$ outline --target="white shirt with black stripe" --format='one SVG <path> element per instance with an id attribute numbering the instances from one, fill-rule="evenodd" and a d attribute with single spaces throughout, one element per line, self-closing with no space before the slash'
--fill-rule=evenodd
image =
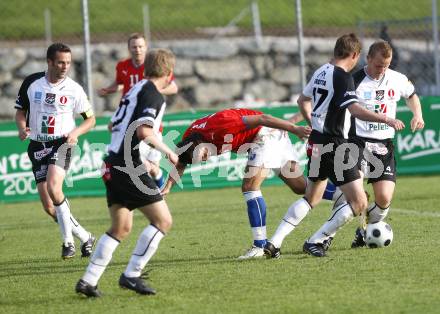
<path id="1" fill-rule="evenodd" d="M 15 104 L 15 109 L 25 110 L 27 117 L 27 125 L 30 129 L 30 139 L 35 141 L 44 142 L 51 141 L 64 136 L 75 128 L 75 114 L 79 114 L 91 111 L 91 105 L 82 87 L 77 83 L 68 77 L 56 84 L 52 84 L 47 80 L 45 72 L 38 72 L 26 77 L 21 86 Z"/>

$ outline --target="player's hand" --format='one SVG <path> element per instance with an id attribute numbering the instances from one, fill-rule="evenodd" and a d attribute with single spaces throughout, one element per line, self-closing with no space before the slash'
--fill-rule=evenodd
<path id="1" fill-rule="evenodd" d="M 164 196 L 170 193 L 171 187 L 172 187 L 172 183 L 168 180 L 166 184 L 161 191 L 161 195 Z"/>
<path id="2" fill-rule="evenodd" d="M 68 134 L 65 135 L 66 139 L 66 143 L 70 146 L 74 146 L 77 145 L 78 141 L 78 137 L 74 131 L 73 131 Z"/>
<path id="3" fill-rule="evenodd" d="M 30 133 L 30 128 L 28 127 L 21 129 L 18 131 L 18 135 L 21 141 L 22 139 L 22 141 L 29 137 Z"/>
<path id="4" fill-rule="evenodd" d="M 420 116 L 414 116 L 411 121 L 410 124 L 411 124 L 411 128 L 412 132 L 415 132 L 417 130 L 423 129 L 425 125 L 423 118 Z"/>
<path id="5" fill-rule="evenodd" d="M 399 131 L 406 127 L 405 126 L 403 122 L 401 120 L 397 119 L 387 119 L 386 124 L 393 128 L 397 131 Z"/>
<path id="6" fill-rule="evenodd" d="M 304 140 L 308 138 L 309 137 L 312 130 L 309 126 L 304 126 L 306 127 L 300 126 L 296 126 L 295 133 L 296 136 L 302 140 Z"/>
<path id="7" fill-rule="evenodd" d="M 111 93 L 109 90 L 110 89 L 104 88 L 100 88 L 102 89 L 98 89 L 98 95 L 102 97 L 107 95 Z"/>
<path id="8" fill-rule="evenodd" d="M 172 152 L 168 154 L 167 155 L 168 160 L 174 165 L 177 165 L 179 158 L 178 160 L 178 155 L 176 153 Z"/>
<path id="9" fill-rule="evenodd" d="M 107 126 L 108 131 L 111 132 L 113 127 L 113 123 L 110 121 Z"/>

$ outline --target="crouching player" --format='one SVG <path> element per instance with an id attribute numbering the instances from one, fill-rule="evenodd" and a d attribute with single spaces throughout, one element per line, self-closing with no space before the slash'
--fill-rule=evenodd
<path id="1" fill-rule="evenodd" d="M 290 132 L 302 139 L 310 135 L 310 128 L 295 125 L 287 121 L 270 116 L 258 111 L 245 109 L 226 109 L 197 120 L 191 124 L 184 134 L 181 142 L 176 145 L 180 150 L 184 150 L 179 156 L 177 167 L 178 174 L 171 174 L 162 193 L 167 194 L 175 182 L 183 173 L 187 165 L 207 160 L 211 156 L 229 152 L 248 153 L 248 159 L 242 184 L 242 191 L 246 205 L 253 238 L 253 246 L 238 259 L 246 259 L 260 257 L 264 255 L 263 249 L 267 241 L 266 230 L 266 204 L 261 191 L 261 185 L 267 176 L 270 169 L 278 169 L 278 175 L 294 193 L 301 194 L 305 193 L 306 182 L 297 164 L 291 142 L 286 131 Z"/>
<path id="2" fill-rule="evenodd" d="M 112 126 L 112 135 L 109 147 L 109 154 L 105 159 L 105 172 L 103 176 L 106 188 L 108 205 L 111 218 L 111 226 L 106 233 L 101 236 L 86 271 L 75 287 L 76 292 L 89 297 L 98 297 L 102 295 L 97 287 L 98 282 L 120 242 L 127 237 L 132 228 L 133 210 L 137 207 L 151 223 L 141 233 L 126 269 L 119 278 L 120 287 L 132 290 L 142 295 L 151 295 L 157 293 L 141 277 L 141 273 L 148 262 L 155 253 L 161 240 L 170 229 L 172 224 L 172 218 L 168 207 L 154 181 L 146 172 L 139 155 L 138 145 L 141 141 L 145 141 L 166 155 L 171 163 L 176 164 L 178 160 L 177 155 L 156 136 L 166 106 L 163 95 L 158 91 L 170 84 L 176 59 L 170 51 L 163 49 L 147 52 L 145 63 L 145 78 L 136 84 L 123 98 L 122 107 Z"/>

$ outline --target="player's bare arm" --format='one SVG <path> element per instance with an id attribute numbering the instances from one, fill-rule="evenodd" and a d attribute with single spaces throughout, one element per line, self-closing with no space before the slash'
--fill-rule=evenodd
<path id="1" fill-rule="evenodd" d="M 304 120 L 304 118 L 301 112 L 297 112 L 297 113 L 292 116 L 292 117 L 287 120 L 288 121 L 291 123 L 296 124 Z"/>
<path id="2" fill-rule="evenodd" d="M 266 114 L 259 115 L 245 116 L 243 118 L 244 123 L 250 128 L 254 128 L 259 126 L 263 126 L 278 129 L 287 131 L 292 133 L 302 139 L 308 137 L 311 132 L 311 128 L 309 127 L 296 126 L 288 121 L 271 116 Z"/>
<path id="3" fill-rule="evenodd" d="M 308 125 L 311 125 L 311 117 L 312 105 L 311 98 L 304 96 L 306 95 L 301 94 L 298 99 L 297 102 L 302 116 L 306 121 Z"/>
<path id="4" fill-rule="evenodd" d="M 389 118 L 385 115 L 379 114 L 366 109 L 357 103 L 353 103 L 347 108 L 353 116 L 361 120 L 366 121 L 385 123 L 386 124 L 398 131 L 403 129 L 405 126 L 402 120 Z"/>
<path id="5" fill-rule="evenodd" d="M 26 111 L 19 109 L 17 109 L 15 117 L 16 124 L 18 131 L 18 135 L 21 141 L 25 140 L 28 137 L 30 133 L 30 129 L 26 126 Z"/>
<path id="6" fill-rule="evenodd" d="M 176 163 L 176 167 L 171 170 L 166 183 L 164 187 L 161 192 L 162 195 L 168 195 L 171 190 L 171 189 L 176 182 L 179 181 L 183 174 L 185 169 L 186 169 L 186 164 L 184 164 L 180 162 Z"/>
<path id="7" fill-rule="evenodd" d="M 154 130 L 153 132 L 153 128 L 147 125 L 140 125 L 136 130 L 139 140 L 143 140 L 144 141 L 149 145 L 166 155 L 170 162 L 175 165 L 178 161 L 178 156 L 164 143 L 156 136 Z"/>
<path id="8" fill-rule="evenodd" d="M 410 109 L 413 114 L 413 117 L 410 123 L 412 132 L 416 131 L 417 130 L 423 129 L 425 125 L 422 114 L 421 103 L 419 98 L 416 93 L 412 95 L 412 96 L 405 100 L 407 105 Z"/>
<path id="9" fill-rule="evenodd" d="M 98 95 L 102 97 L 103 96 L 105 96 L 109 94 L 115 93 L 122 90 L 123 89 L 123 85 L 119 84 L 115 81 L 113 81 L 112 84 L 106 87 L 102 88 L 98 90 Z"/>

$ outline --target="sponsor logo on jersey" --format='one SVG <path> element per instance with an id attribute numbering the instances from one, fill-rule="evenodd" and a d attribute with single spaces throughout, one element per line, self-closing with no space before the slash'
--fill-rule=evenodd
<path id="1" fill-rule="evenodd" d="M 65 105 L 67 103 L 68 99 L 66 96 L 61 96 L 60 99 L 60 104 Z"/>
<path id="2" fill-rule="evenodd" d="M 143 113 L 148 113 L 154 116 L 155 115 L 156 115 L 157 110 L 153 108 L 145 108 L 143 111 Z"/>
<path id="3" fill-rule="evenodd" d="M 376 94 L 375 99 L 380 101 L 384 99 L 385 91 L 386 90 L 376 90 Z"/>
<path id="4" fill-rule="evenodd" d="M 38 91 L 37 90 L 34 94 L 34 102 L 38 104 L 41 104 L 42 98 L 42 92 Z"/>
<path id="5" fill-rule="evenodd" d="M 52 93 L 46 93 L 45 102 L 45 103 L 49 105 L 53 105 L 55 102 L 56 95 Z"/>
<path id="6" fill-rule="evenodd" d="M 46 134 L 54 134 L 55 128 L 55 116 L 48 116 L 44 115 L 42 116 L 41 129 L 41 133 Z"/>
<path id="7" fill-rule="evenodd" d="M 364 91 L 364 94 L 363 99 L 367 100 L 371 100 L 372 99 L 372 95 L 371 91 Z"/>
<path id="8" fill-rule="evenodd" d="M 356 96 L 356 92 L 354 91 L 347 91 L 346 93 L 345 91 L 344 97 L 351 96 Z"/>
<path id="9" fill-rule="evenodd" d="M 319 85 L 326 86 L 326 81 L 321 79 L 316 78 L 314 81 L 314 84 Z"/>
<path id="10" fill-rule="evenodd" d="M 393 98 L 395 95 L 395 91 L 393 89 L 389 89 L 388 92 L 388 96 L 389 98 Z"/>
<path id="11" fill-rule="evenodd" d="M 369 131 L 380 131 L 389 129 L 389 126 L 387 124 L 383 123 L 368 122 L 367 125 L 368 132 Z"/>
<path id="12" fill-rule="evenodd" d="M 387 113 L 387 104 L 381 103 L 383 104 L 375 104 L 374 106 L 374 110 L 376 113 L 380 113 L 385 114 Z"/>

